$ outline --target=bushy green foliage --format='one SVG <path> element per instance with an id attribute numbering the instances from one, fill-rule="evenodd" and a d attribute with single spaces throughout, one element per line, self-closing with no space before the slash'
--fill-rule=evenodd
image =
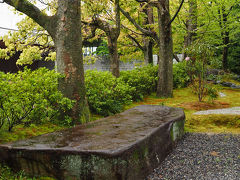
<path id="1" fill-rule="evenodd" d="M 10 180 L 14 180 L 19 179 L 17 180 L 22 180 L 26 179 L 24 176 L 24 175 L 23 171 L 17 173 L 13 173 L 9 167 L 5 166 L 4 166 L 0 164 L 0 180 L 6 180 L 6 179 Z"/>
<path id="2" fill-rule="evenodd" d="M 176 88 L 182 88 L 187 87 L 190 81 L 190 78 L 187 71 L 186 66 L 186 62 L 185 60 L 183 61 L 173 65 L 173 87 Z"/>
<path id="3" fill-rule="evenodd" d="M 205 88 L 207 88 L 207 95 L 209 99 L 209 101 L 213 102 L 213 100 L 217 99 L 218 95 L 219 97 L 218 89 L 215 87 L 210 85 L 209 87 L 209 85 Z"/>
<path id="4" fill-rule="evenodd" d="M 158 67 L 156 66 L 149 65 L 143 67 L 134 69 L 130 71 L 122 71 L 120 74 L 120 79 L 122 80 L 130 86 L 136 89 L 133 89 L 135 90 L 130 92 L 132 93 L 131 95 L 134 101 L 142 100 L 144 96 L 145 95 L 149 94 L 155 91 L 157 86 L 157 81 Z"/>
<path id="5" fill-rule="evenodd" d="M 0 73 L 0 116 L 0 127 L 7 127 L 9 131 L 15 126 L 19 124 L 29 125 L 33 123 L 35 124 L 39 124 L 43 122 L 56 121 L 60 115 L 59 111 L 65 111 L 72 108 L 72 103 L 70 99 L 64 98 L 62 94 L 57 90 L 57 80 L 61 75 L 54 72 L 55 71 L 50 71 L 44 68 L 40 68 L 39 70 L 33 71 L 26 69 L 24 71 L 20 71 L 16 74 L 9 74 Z"/>
<path id="6" fill-rule="evenodd" d="M 101 46 L 98 46 L 95 52 L 96 55 L 103 56 L 108 56 L 109 54 L 108 46 L 106 41 L 104 41 L 99 45 Z"/>
<path id="7" fill-rule="evenodd" d="M 189 56 L 189 57 L 186 58 L 187 62 L 186 63 L 187 71 L 190 77 L 191 84 L 192 90 L 195 94 L 197 94 L 199 102 L 203 100 L 205 96 L 210 95 L 210 99 L 216 99 L 215 94 L 217 94 L 216 89 L 212 88 L 210 84 L 207 83 L 207 66 L 213 54 L 212 49 L 212 47 L 204 42 L 196 42 L 189 47 L 186 51 Z"/>
<path id="8" fill-rule="evenodd" d="M 55 180 L 55 178 L 49 177 L 31 177 L 27 176 L 25 172 L 23 171 L 15 172 L 11 170 L 8 166 L 4 166 L 0 164 L 0 180 Z"/>
<path id="9" fill-rule="evenodd" d="M 87 92 L 86 92 L 90 109 L 93 112 L 102 115 L 106 116 L 120 112 L 123 108 L 123 105 L 130 103 L 132 98 L 131 93 L 134 89 L 135 88 L 131 87 L 126 83 L 120 79 L 115 78 L 110 72 L 104 71 L 106 72 L 102 72 L 95 70 L 88 70 L 85 74 L 85 80 L 86 88 Z"/>
<path id="10" fill-rule="evenodd" d="M 133 101 L 142 100 L 144 95 L 150 94 L 156 90 L 157 78 L 157 66 L 153 66 L 149 65 L 129 71 L 122 71 L 120 77 L 121 78 L 116 78 L 109 72 L 101 72 L 94 70 L 90 70 L 86 71 L 85 76 L 85 81 L 89 106 L 92 112 L 102 115 L 106 116 L 108 115 L 117 113 L 123 110 L 123 106 Z"/>

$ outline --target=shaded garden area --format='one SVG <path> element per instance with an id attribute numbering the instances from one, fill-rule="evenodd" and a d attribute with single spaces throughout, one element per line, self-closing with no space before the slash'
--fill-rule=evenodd
<path id="1" fill-rule="evenodd" d="M 14 8 L 14 12 L 20 15 L 27 14 L 18 25 L 18 30 L 9 32 L 1 38 L 0 59 L 2 63 L 12 58 L 16 60 L 15 73 L 0 73 L 0 144 L 31 138 L 36 136 L 78 126 L 84 127 L 88 123 L 93 125 L 99 119 L 124 112 L 139 105 L 157 105 L 160 109 L 166 106 L 183 109 L 186 115 L 185 132 L 190 133 L 185 138 L 198 137 L 207 142 L 208 137 L 193 133 L 223 133 L 240 134 L 240 114 L 213 114 L 207 115 L 194 113 L 203 110 L 228 108 L 240 106 L 240 62 L 239 37 L 240 28 L 239 24 L 240 6 L 237 0 L 202 1 L 194 0 L 182 1 L 156 0 L 132 0 L 128 1 L 116 0 L 101 0 L 97 1 L 87 0 L 40 0 L 36 1 L 26 0 L 3 0 L 0 4 L 4 3 Z M 109 62 L 111 71 L 84 70 L 84 64 L 92 64 L 96 62 L 99 56 L 104 56 Z M 0 173 L 0 179 L 29 179 L 22 170 L 17 174 L 11 172 L 9 168 L 1 164 Z M 55 66 L 55 71 L 44 68 L 33 70 L 23 66 L 29 67 L 39 60 L 52 62 Z M 120 72 L 119 62 L 129 62 L 134 60 L 142 61 L 132 70 Z M 216 149 L 209 153 L 216 158 L 219 154 Z M 173 129 L 174 123 L 170 122 L 168 129 Z M 154 54 L 157 58 L 156 63 L 152 62 Z M 234 136 L 230 136 L 232 141 L 236 142 Z M 156 175 L 160 178 L 161 174 L 155 173 L 152 178 Z M 148 155 L 147 151 L 143 154 L 143 158 Z M 147 165 L 151 164 L 146 158 Z M 170 132 L 166 137 L 171 137 Z M 215 137 L 221 139 L 221 135 Z M 154 159 L 158 161 L 158 155 Z M 117 124 L 115 128 L 121 127 Z"/>

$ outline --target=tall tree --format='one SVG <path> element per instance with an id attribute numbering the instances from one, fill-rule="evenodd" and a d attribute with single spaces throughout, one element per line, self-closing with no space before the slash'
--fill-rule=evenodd
<path id="1" fill-rule="evenodd" d="M 197 0 L 189 0 L 188 3 L 189 7 L 187 19 L 185 24 L 186 26 L 187 33 L 185 37 L 184 38 L 184 47 L 187 48 L 189 47 L 196 38 L 197 32 Z"/>
<path id="2" fill-rule="evenodd" d="M 221 50 L 221 66 L 225 71 L 228 70 L 229 61 L 228 63 L 229 48 L 231 47 L 231 44 L 236 43 L 234 36 L 238 31 L 239 33 L 239 23 L 237 23 L 239 18 L 239 1 L 237 0 L 227 1 L 229 0 L 214 0 L 210 2 L 208 2 L 208 6 L 206 6 L 205 11 L 207 10 L 210 14 L 204 18 L 211 22 L 208 26 L 205 37 L 206 41 L 211 42 L 208 44 L 212 44 L 218 48 L 216 52 L 220 50 Z"/>
<path id="3" fill-rule="evenodd" d="M 137 29 L 133 24 L 129 23 L 129 21 L 125 16 L 121 16 L 121 32 L 119 41 L 120 49 L 121 59 L 125 60 L 138 59 L 144 59 L 145 64 L 152 64 L 153 62 L 153 50 L 154 42 L 151 37 L 147 36 Z M 138 22 L 141 26 L 147 30 L 155 29 L 154 28 L 154 23 L 153 8 L 149 5 L 145 3 L 139 3 L 134 0 L 129 0 L 129 1 L 122 3 L 121 6 L 126 11 L 130 14 L 130 16 Z"/>
<path id="4" fill-rule="evenodd" d="M 100 29 L 105 32 L 107 39 L 109 52 L 110 64 L 110 69 L 112 73 L 115 77 L 119 77 L 120 73 L 119 68 L 119 63 L 118 46 L 117 42 L 120 34 L 120 15 L 119 4 L 119 0 L 111 0 L 112 3 L 108 3 L 105 1 L 100 1 L 96 2 L 92 1 L 86 1 L 86 4 L 90 6 L 87 6 L 93 8 L 92 17 L 90 21 L 83 21 L 83 23 L 96 28 Z M 97 4 L 98 4 L 100 3 L 105 6 L 99 10 L 95 10 L 98 9 Z M 106 12 L 107 13 L 102 16 L 104 17 L 100 17 L 103 12 Z M 114 8 L 114 12 L 112 14 L 111 11 L 112 8 Z M 94 3 L 98 3 L 94 5 Z M 107 5 L 110 4 L 109 6 Z M 111 16 L 113 15 L 114 17 Z M 109 16 L 111 17 L 106 17 Z"/>
<path id="5" fill-rule="evenodd" d="M 154 43 L 153 39 L 148 37 L 148 36 L 143 35 L 143 44 L 144 42 L 143 48 L 144 58 L 145 64 L 153 64 L 153 47 Z M 143 24 L 145 26 L 153 25 L 154 24 L 154 20 L 153 9 L 149 4 L 141 3 L 142 10 L 146 16 L 145 16 Z M 145 27 L 149 30 L 151 31 L 154 29 L 151 27 Z"/>
<path id="6" fill-rule="evenodd" d="M 230 39 L 230 31 L 227 22 L 228 24 L 228 17 L 229 15 L 231 10 L 233 6 L 232 5 L 228 11 L 227 12 L 225 4 L 224 6 L 223 4 L 222 6 L 218 7 L 219 25 L 221 29 L 222 42 L 223 46 L 222 57 L 222 66 L 225 72 L 226 71 L 228 70 L 228 55 Z"/>
<path id="7" fill-rule="evenodd" d="M 172 96 L 173 84 L 172 63 L 173 65 L 173 48 L 172 35 L 171 24 L 175 17 L 172 20 L 170 16 L 169 4 L 169 0 L 158 0 L 154 1 L 148 0 L 136 0 L 136 1 L 141 3 L 145 3 L 157 9 L 158 21 L 158 34 L 154 31 L 150 31 L 141 27 L 130 15 L 129 13 L 120 8 L 121 12 L 128 18 L 130 22 L 132 22 L 137 29 L 147 36 L 153 38 L 158 46 L 159 50 L 158 54 L 159 58 L 158 78 L 157 95 L 157 96 L 162 97 L 170 97 Z"/>
<path id="8" fill-rule="evenodd" d="M 89 117 L 89 111 L 86 98 L 84 79 L 84 75 L 82 53 L 81 23 L 81 0 L 58 0 L 58 5 L 57 12 L 53 16 L 49 16 L 44 13 L 37 7 L 28 0 L 4 0 L 4 2 L 30 17 L 47 31 L 51 36 L 54 42 L 56 48 L 57 56 L 56 60 L 57 72 L 61 73 L 65 75 L 65 77 L 59 80 L 59 88 L 65 96 L 75 101 L 74 107 L 70 113 L 70 115 L 76 123 L 78 121 L 83 122 L 88 121 Z"/>

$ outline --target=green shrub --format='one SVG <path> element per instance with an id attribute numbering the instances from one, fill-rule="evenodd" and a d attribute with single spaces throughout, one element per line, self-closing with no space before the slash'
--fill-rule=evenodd
<path id="1" fill-rule="evenodd" d="M 134 89 L 135 88 L 131 87 L 120 79 L 115 78 L 110 72 L 104 71 L 106 72 L 102 72 L 95 70 L 88 70 L 85 74 L 85 78 L 86 92 L 90 109 L 93 112 L 105 116 L 117 113 L 121 111 L 122 111 L 124 105 L 130 103 L 132 98 L 131 93 Z"/>
<path id="2" fill-rule="evenodd" d="M 183 61 L 173 65 L 173 84 L 174 88 L 182 88 L 187 87 L 190 81 L 190 78 L 186 69 L 186 62 L 185 60 Z"/>
<path id="3" fill-rule="evenodd" d="M 29 125 L 33 123 L 34 124 L 39 124 L 44 122 L 53 121 L 57 121 L 60 114 L 60 111 L 64 111 L 72 108 L 72 103 L 70 99 L 64 98 L 62 94 L 57 90 L 57 79 L 61 76 L 53 71 L 50 71 L 45 68 L 41 68 L 33 72 L 32 70 L 26 69 L 15 74 L 9 74 L 0 73 L 0 116 L 0 128 L 4 126 L 8 128 L 9 132 L 15 126 L 19 124 Z"/>
<path id="4" fill-rule="evenodd" d="M 209 85 L 207 87 L 207 95 L 209 99 L 209 101 L 213 102 L 213 100 L 218 99 L 216 98 L 220 95 L 219 94 L 218 90 L 215 86 Z"/>
<path id="5" fill-rule="evenodd" d="M 131 91 L 131 95 L 134 101 L 138 101 L 143 99 L 144 95 L 146 95 L 156 91 L 157 83 L 157 78 L 158 70 L 157 66 L 148 65 L 143 67 L 134 69 L 130 71 L 122 71 L 120 74 L 120 79 L 122 80 L 134 89 L 135 90 Z"/>

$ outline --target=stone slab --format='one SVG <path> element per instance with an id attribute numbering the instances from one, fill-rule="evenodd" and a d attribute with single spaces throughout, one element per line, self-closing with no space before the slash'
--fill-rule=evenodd
<path id="1" fill-rule="evenodd" d="M 143 105 L 128 110 L 119 114 L 101 119 L 93 122 L 68 129 L 47 134 L 21 141 L 0 145 L 0 162 L 5 163 L 16 171 L 23 170 L 28 174 L 34 176 L 49 176 L 58 179 L 87 179 L 120 180 L 124 179 L 139 180 L 144 179 L 167 155 L 173 148 L 177 140 L 181 138 L 184 132 L 184 124 L 185 116 L 183 110 L 178 108 L 172 108 L 163 106 L 149 105 Z"/>

